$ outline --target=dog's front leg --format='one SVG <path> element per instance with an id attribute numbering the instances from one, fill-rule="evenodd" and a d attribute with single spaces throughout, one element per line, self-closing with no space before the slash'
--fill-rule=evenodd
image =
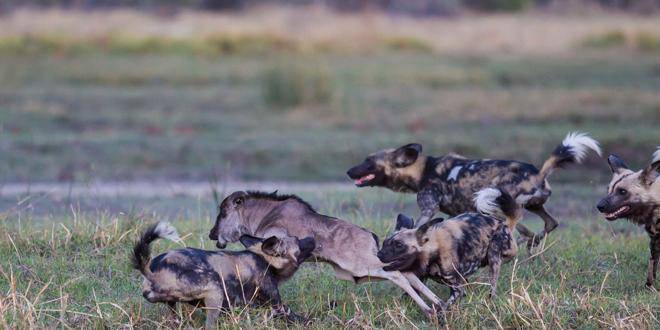
<path id="1" fill-rule="evenodd" d="M 650 236 L 650 254 L 651 252 L 647 273 L 647 277 L 646 286 L 652 289 L 654 288 L 655 277 L 657 272 L 657 269 L 660 258 L 660 232 Z"/>
<path id="2" fill-rule="evenodd" d="M 278 287 L 276 282 L 272 281 L 269 285 L 263 285 L 262 290 L 263 290 L 262 294 L 266 295 L 271 306 L 272 317 L 277 318 L 284 318 L 287 322 L 296 323 L 300 323 L 304 324 L 308 322 L 308 319 L 295 313 L 287 306 L 282 303 L 281 298 Z"/>
<path id="3" fill-rule="evenodd" d="M 204 298 L 204 303 L 206 311 L 206 316 L 205 329 L 208 330 L 217 328 L 217 319 L 220 314 L 220 309 L 222 308 L 223 298 L 223 293 L 218 292 L 210 296 Z"/>
<path id="4" fill-rule="evenodd" d="M 417 204 L 421 211 L 421 215 L 417 222 L 416 221 L 415 227 L 418 227 L 431 220 L 434 215 L 439 209 L 439 195 L 432 189 L 421 190 L 417 195 Z"/>

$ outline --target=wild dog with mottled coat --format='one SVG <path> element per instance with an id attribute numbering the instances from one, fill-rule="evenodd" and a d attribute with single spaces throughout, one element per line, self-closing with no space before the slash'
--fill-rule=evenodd
<path id="1" fill-rule="evenodd" d="M 412 219 L 400 214 L 397 219 L 396 232 L 384 241 L 378 256 L 382 262 L 388 263 L 385 270 L 398 270 L 404 272 L 412 272 L 422 280 L 429 278 L 450 287 L 451 293 L 444 307 L 451 304 L 462 295 L 468 277 L 481 267 L 489 266 L 490 272 L 491 296 L 495 296 L 501 264 L 512 259 L 517 254 L 517 245 L 511 234 L 521 215 L 521 208 L 510 195 L 500 189 L 488 188 L 478 192 L 474 199 L 478 213 L 467 213 L 445 220 L 438 218 L 425 223 L 418 228 L 414 228 Z"/>
<path id="2" fill-rule="evenodd" d="M 134 247 L 132 258 L 133 267 L 142 273 L 144 279 L 142 287 L 143 296 L 150 302 L 154 303 L 158 302 L 167 303 L 172 309 L 176 302 L 200 303 L 207 308 L 206 329 L 215 328 L 217 318 L 221 310 L 247 304 L 257 305 L 271 304 L 275 316 L 284 317 L 288 320 L 302 320 L 282 303 L 278 288 L 279 283 L 291 277 L 303 261 L 310 256 L 315 247 L 314 239 L 309 237 L 300 240 L 294 237 L 272 237 L 264 239 L 246 235 L 240 237 L 240 241 L 248 249 L 244 251 L 209 251 L 192 248 L 172 250 L 151 259 L 150 244 L 157 239 L 166 238 L 175 241 L 180 240 L 176 230 L 169 223 L 161 222 L 152 226 L 144 232 Z"/>
<path id="3" fill-rule="evenodd" d="M 427 222 L 439 211 L 452 216 L 476 210 L 471 197 L 478 191 L 488 187 L 499 187 L 515 198 L 526 209 L 542 218 L 544 222 L 544 229 L 536 235 L 520 223 L 518 227 L 519 232 L 528 238 L 528 247 L 537 245 L 543 237 L 557 227 L 559 223 L 545 210 L 544 205 L 551 193 L 547 178 L 555 169 L 569 163 L 580 163 L 586 155 L 588 150 L 594 150 L 599 156 L 601 152 L 597 141 L 582 133 L 570 133 L 555 149 L 539 170 L 534 165 L 522 162 L 505 160 L 471 159 L 455 154 L 436 157 L 422 155 L 422 145 L 415 143 L 409 144 L 396 149 L 383 150 L 370 155 L 360 164 L 351 168 L 347 173 L 358 187 L 371 186 L 383 187 L 399 192 L 416 193 L 421 215 L 415 226 L 420 226 Z"/>
<path id="4" fill-rule="evenodd" d="M 660 258 L 660 146 L 653 156 L 650 164 L 640 171 L 631 171 L 621 158 L 615 155 L 609 155 L 608 160 L 613 176 L 608 188 L 608 195 L 599 201 L 597 205 L 598 210 L 605 215 L 606 220 L 613 221 L 620 218 L 626 218 L 633 223 L 644 227 L 650 238 L 650 257 L 647 272 L 646 287 L 653 288 Z"/>
<path id="5" fill-rule="evenodd" d="M 441 304 L 440 299 L 413 274 L 396 271 L 387 271 L 383 269 L 384 264 L 378 259 L 378 238 L 374 233 L 349 222 L 317 213 L 308 203 L 294 195 L 279 195 L 275 193 L 251 192 L 238 191 L 231 194 L 221 202 L 216 222 L 209 234 L 209 238 L 217 241 L 217 247 L 222 249 L 228 243 L 237 241 L 241 235 L 249 234 L 262 237 L 277 236 L 313 237 L 316 242 L 316 248 L 310 261 L 318 261 L 328 263 L 333 267 L 338 278 L 358 283 L 376 280 L 390 280 L 404 290 L 418 305 L 427 316 L 433 317 L 435 311 L 419 296 L 420 292 L 434 304 Z"/>

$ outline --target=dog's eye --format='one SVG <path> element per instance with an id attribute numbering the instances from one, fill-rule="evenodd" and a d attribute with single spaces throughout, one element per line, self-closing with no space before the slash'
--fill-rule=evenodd
<path id="1" fill-rule="evenodd" d="M 374 168 L 375 168 L 375 163 L 372 158 L 368 158 L 365 160 L 365 164 L 366 164 L 368 169 L 370 170 Z"/>
<path id="2" fill-rule="evenodd" d="M 622 195 L 627 195 L 628 193 L 628 191 L 626 189 L 620 188 L 618 189 L 617 190 L 617 194 Z"/>

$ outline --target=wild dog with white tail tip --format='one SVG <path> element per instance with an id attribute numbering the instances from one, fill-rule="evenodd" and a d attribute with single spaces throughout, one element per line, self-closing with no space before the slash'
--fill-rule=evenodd
<path id="1" fill-rule="evenodd" d="M 142 287 L 143 296 L 150 302 L 154 303 L 158 302 L 167 303 L 172 309 L 176 302 L 200 303 L 207 308 L 206 329 L 216 328 L 216 320 L 221 310 L 247 304 L 256 305 L 271 304 L 275 316 L 284 317 L 288 320 L 296 321 L 303 320 L 281 303 L 278 284 L 292 276 L 299 266 L 315 250 L 315 243 L 313 238 L 298 239 L 294 237 L 273 237 L 263 239 L 247 235 L 241 236 L 240 241 L 248 249 L 244 251 L 209 251 L 192 248 L 186 248 L 169 251 L 151 259 L 150 244 L 160 238 L 180 241 L 177 231 L 168 223 L 160 222 L 147 229 L 135 244 L 132 257 L 133 267 L 142 273 L 144 279 Z"/>
<path id="2" fill-rule="evenodd" d="M 555 149 L 544 163 L 540 170 L 531 164 L 507 160 L 469 159 L 456 154 L 434 157 L 422 155 L 422 145 L 414 143 L 397 148 L 380 151 L 370 155 L 360 164 L 353 167 L 347 173 L 358 187 L 371 186 L 385 187 L 394 191 L 416 193 L 418 206 L 421 210 L 421 216 L 415 226 L 420 226 L 427 222 L 439 211 L 454 216 L 476 210 L 472 197 L 476 192 L 487 187 L 499 187 L 515 198 L 526 209 L 542 218 L 545 224 L 541 232 L 535 234 L 520 223 L 517 230 L 528 238 L 528 248 L 537 245 L 543 237 L 557 227 L 559 223 L 544 209 L 544 204 L 551 194 L 551 189 L 547 181 L 548 176 L 556 169 L 570 163 L 580 163 L 585 157 L 589 149 L 601 155 L 599 143 L 584 133 L 569 133 Z"/>
<path id="3" fill-rule="evenodd" d="M 615 155 L 609 155 L 608 160 L 613 176 L 608 188 L 608 195 L 599 201 L 597 205 L 598 210 L 605 215 L 606 220 L 613 221 L 620 218 L 626 218 L 635 224 L 644 226 L 650 238 L 650 258 L 647 273 L 646 287 L 653 288 L 660 258 L 660 146 L 652 156 L 651 163 L 643 169 L 638 171 L 630 170 L 621 158 Z"/>
<path id="4" fill-rule="evenodd" d="M 474 200 L 479 213 L 467 213 L 445 220 L 438 218 L 425 223 L 418 228 L 414 228 L 412 219 L 402 215 L 397 218 L 396 232 L 383 242 L 383 248 L 377 253 L 381 261 L 388 264 L 384 269 L 405 272 L 412 272 L 422 280 L 430 278 L 451 288 L 450 296 L 445 303 L 445 307 L 456 301 L 462 294 L 468 277 L 481 267 L 490 266 L 490 295 L 495 297 L 501 264 L 512 259 L 517 254 L 517 245 L 511 234 L 521 215 L 521 208 L 511 196 L 499 189 L 488 188 L 478 192 L 475 196 Z"/>

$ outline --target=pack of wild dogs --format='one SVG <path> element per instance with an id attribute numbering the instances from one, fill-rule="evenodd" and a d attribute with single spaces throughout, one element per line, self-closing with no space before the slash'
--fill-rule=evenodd
<path id="1" fill-rule="evenodd" d="M 427 316 L 434 317 L 462 296 L 469 277 L 480 268 L 488 267 L 491 297 L 495 295 L 501 266 L 516 256 L 519 242 L 533 250 L 559 223 L 543 206 L 552 193 L 547 179 L 554 170 L 571 163 L 580 163 L 591 150 L 600 156 L 601 152 L 597 141 L 583 133 L 569 133 L 539 168 L 528 163 L 506 160 L 470 159 L 454 153 L 438 157 L 424 155 L 420 144 L 415 143 L 370 154 L 359 164 L 348 170 L 347 174 L 358 187 L 384 187 L 397 192 L 416 193 L 421 215 L 416 221 L 402 214 L 397 217 L 394 232 L 380 245 L 378 235 L 348 221 L 318 213 L 309 203 L 294 195 L 248 191 L 233 192 L 220 203 L 216 222 L 209 234 L 219 250 L 211 251 L 189 248 L 173 250 L 151 257 L 150 244 L 158 238 L 180 240 L 175 228 L 164 222 L 155 224 L 145 231 L 134 247 L 132 265 L 144 275 L 142 294 L 150 303 L 162 302 L 174 309 L 176 302 L 185 302 L 202 307 L 207 311 L 206 328 L 214 327 L 221 312 L 243 305 L 269 305 L 273 316 L 296 322 L 305 322 L 306 318 L 297 315 L 282 302 L 278 288 L 280 283 L 290 278 L 303 262 L 323 262 L 332 266 L 337 278 L 358 283 L 377 280 L 389 280 L 404 290 Z M 660 147 L 653 155 L 649 165 L 638 171 L 630 170 L 621 158 L 611 154 L 607 160 L 613 175 L 605 197 L 597 203 L 597 208 L 609 222 L 623 217 L 644 227 L 650 238 L 650 250 L 646 286 L 653 289 L 660 253 Z M 525 209 L 543 219 L 544 228 L 536 234 L 519 222 Z M 424 284 L 428 278 L 450 287 L 450 296 L 444 301 Z M 242 251 L 224 250 L 227 243 L 240 242 L 246 248 Z M 448 215 L 448 219 L 434 217 L 439 211 Z M 514 239 L 514 230 L 520 234 L 520 239 Z"/>

